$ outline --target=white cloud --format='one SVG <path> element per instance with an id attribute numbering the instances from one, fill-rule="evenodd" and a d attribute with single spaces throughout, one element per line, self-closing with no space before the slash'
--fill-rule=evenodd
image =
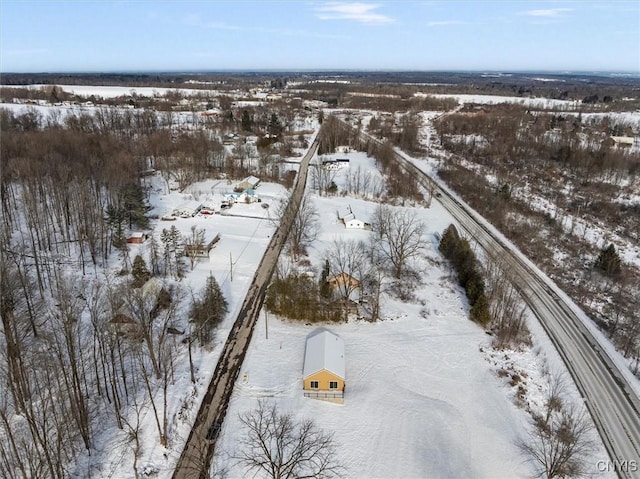
<path id="1" fill-rule="evenodd" d="M 545 17 L 549 18 L 549 17 L 553 18 L 562 16 L 565 13 L 574 10 L 570 8 L 553 8 L 551 9 L 546 9 L 530 10 L 522 12 L 523 15 L 531 16 L 536 17 Z"/>
<path id="2" fill-rule="evenodd" d="M 352 20 L 363 23 L 372 24 L 378 24 L 391 23 L 396 22 L 394 18 L 372 11 L 380 7 L 378 5 L 359 3 L 343 3 L 331 2 L 316 8 L 318 18 L 324 20 Z"/>

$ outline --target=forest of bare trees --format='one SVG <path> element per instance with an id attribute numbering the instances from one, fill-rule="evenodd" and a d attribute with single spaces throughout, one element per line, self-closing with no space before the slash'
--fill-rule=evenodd
<path id="1" fill-rule="evenodd" d="M 2 221 L 0 235 L 0 307 L 2 323 L 0 338 L 0 436 L 0 476 L 67 478 L 73 471 L 75 458 L 84 450 L 89 456 L 96 448 L 96 437 L 108 423 L 130 434 L 136 459 L 140 451 L 140 411 L 150 410 L 159 444 L 168 445 L 174 440 L 175 418 L 169 413 L 168 391 L 175 378 L 176 359 L 193 341 L 183 342 L 177 311 L 186 311 L 192 302 L 193 334 L 202 348 L 211 340 L 212 330 L 228 310 L 216 283 L 203 292 L 189 292 L 177 281 L 185 272 L 182 248 L 188 240 L 172 226 L 150 238 L 149 257 L 130 260 L 126 238 L 130 231 L 148 228 L 149 175 L 158 172 L 166 182 L 166 189 L 183 189 L 192 183 L 224 172 L 241 176 L 250 172 L 241 153 L 225 154 L 221 134 L 239 130 L 241 124 L 224 116 L 195 130 L 181 128 L 174 114 L 141 108 L 121 109 L 104 106 L 88 112 L 43 115 L 33 108 L 20 115 L 0 108 L 0 149 Z M 275 125 L 274 115 L 262 110 L 253 112 L 256 134 Z M 293 126 L 296 109 L 288 108 L 276 119 L 283 132 Z M 63 99 L 63 92 L 50 88 L 45 94 Z M 202 304 L 219 306 L 214 315 L 210 307 L 203 315 Z M 198 241 L 201 234 L 194 230 L 191 240 Z"/>
<path id="2" fill-rule="evenodd" d="M 615 276 L 608 275 L 596 266 L 597 257 L 608 244 L 595 242 L 589 238 L 596 231 L 593 225 L 632 244 L 639 242 L 640 218 L 634 208 L 615 198 L 631 194 L 637 182 L 640 165 L 637 156 L 613 147 L 608 140 L 610 134 L 629 134 L 628 127 L 611 122 L 608 118 L 583 119 L 578 115 L 532 112 L 517 105 L 499 105 L 494 107 L 470 108 L 465 112 L 447 115 L 435 124 L 445 149 L 453 154 L 440 170 L 441 177 L 514 242 L 584 308 L 609 334 L 625 356 L 637 360 L 640 354 L 640 292 L 638 288 L 640 273 L 633 265 L 623 263 Z M 531 194 L 544 198 L 553 206 L 547 209 L 536 208 L 529 198 Z M 558 249 L 564 254 L 561 263 L 555 260 Z M 487 175 L 496 179 L 491 184 L 486 179 Z"/>

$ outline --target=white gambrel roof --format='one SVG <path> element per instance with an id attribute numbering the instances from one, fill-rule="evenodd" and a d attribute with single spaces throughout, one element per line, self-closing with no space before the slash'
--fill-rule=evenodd
<path id="1" fill-rule="evenodd" d="M 306 342 L 303 372 L 303 376 L 306 377 L 322 370 L 326 370 L 344 379 L 345 375 L 344 341 L 337 335 L 323 328 L 318 328 L 307 337 Z"/>

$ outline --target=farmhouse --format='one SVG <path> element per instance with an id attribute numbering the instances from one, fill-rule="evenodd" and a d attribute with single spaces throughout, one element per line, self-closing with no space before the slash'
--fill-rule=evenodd
<path id="1" fill-rule="evenodd" d="M 194 245 L 186 244 L 184 246 L 184 255 L 190 257 L 202 257 L 206 258 L 209 257 L 209 253 L 214 246 L 220 239 L 220 234 L 216 232 L 207 232 L 203 243 Z"/>
<path id="2" fill-rule="evenodd" d="M 244 191 L 248 189 L 255 189 L 258 185 L 260 183 L 260 179 L 254 176 L 249 176 L 242 181 L 236 185 L 235 190 L 238 191 Z"/>
<path id="3" fill-rule="evenodd" d="M 324 328 L 318 328 L 309 335 L 306 340 L 303 370 L 303 388 L 305 397 L 324 400 L 343 404 L 344 399 L 345 377 L 345 366 L 344 341 L 337 335 Z"/>

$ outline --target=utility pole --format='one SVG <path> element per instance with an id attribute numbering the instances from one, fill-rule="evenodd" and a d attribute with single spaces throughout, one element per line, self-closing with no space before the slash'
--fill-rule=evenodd
<path id="1" fill-rule="evenodd" d="M 268 313 L 266 309 L 265 310 L 265 339 L 269 340 L 268 339 Z"/>
<path id="2" fill-rule="evenodd" d="M 230 257 L 230 280 L 232 283 L 233 279 L 233 265 L 232 258 L 232 254 L 231 252 L 229 253 Z"/>

